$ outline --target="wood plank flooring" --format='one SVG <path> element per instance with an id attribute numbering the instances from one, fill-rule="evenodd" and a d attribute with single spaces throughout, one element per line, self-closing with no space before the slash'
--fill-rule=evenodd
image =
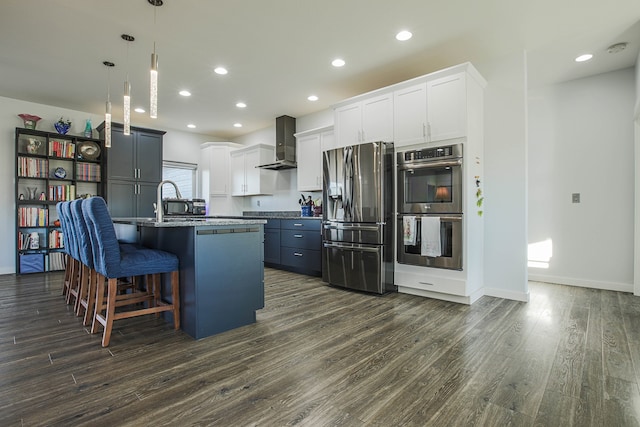
<path id="1" fill-rule="evenodd" d="M 379 297 L 327 287 L 319 279 L 271 269 L 265 269 L 266 307 L 258 312 L 258 323 L 197 341 L 153 316 L 117 321 L 109 348 L 102 349 L 99 335 L 91 335 L 60 297 L 62 275 L 0 276 L 0 426 L 144 426 L 149 425 L 254 426 L 640 426 L 640 298 L 622 293 L 531 282 L 531 302 L 525 303 L 485 297 L 470 306 L 400 294 Z"/>

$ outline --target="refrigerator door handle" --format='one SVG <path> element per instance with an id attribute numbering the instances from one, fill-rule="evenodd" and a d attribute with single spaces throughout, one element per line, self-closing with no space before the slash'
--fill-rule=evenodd
<path id="1" fill-rule="evenodd" d="M 377 246 L 368 246 L 348 244 L 331 243 L 325 242 L 322 247 L 328 248 L 332 248 L 337 249 L 354 251 L 369 252 L 376 253 L 381 251 L 381 247 Z"/>
<path id="2" fill-rule="evenodd" d="M 369 226 L 345 225 L 329 224 L 325 224 L 323 229 L 340 230 L 351 230 L 372 231 L 377 232 L 380 228 L 376 226 Z"/>

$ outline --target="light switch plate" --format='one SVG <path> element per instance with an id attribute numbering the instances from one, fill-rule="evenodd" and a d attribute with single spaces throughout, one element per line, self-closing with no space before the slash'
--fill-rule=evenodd
<path id="1" fill-rule="evenodd" d="M 572 193 L 572 203 L 580 203 L 580 193 Z"/>

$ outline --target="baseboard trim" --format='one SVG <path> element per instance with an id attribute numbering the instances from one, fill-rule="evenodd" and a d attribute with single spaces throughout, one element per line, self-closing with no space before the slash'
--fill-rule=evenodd
<path id="1" fill-rule="evenodd" d="M 624 283 L 611 282 L 595 281 L 573 278 L 535 274 L 529 274 L 528 277 L 529 281 L 535 281 L 548 283 L 597 289 L 632 293 L 634 292 L 634 287 L 632 283 L 628 284 Z"/>
<path id="2" fill-rule="evenodd" d="M 527 288 L 527 292 L 519 292 L 506 290 L 502 289 L 492 288 L 488 288 L 484 287 L 484 295 L 499 298 L 524 302 L 530 302 L 530 294 Z"/>

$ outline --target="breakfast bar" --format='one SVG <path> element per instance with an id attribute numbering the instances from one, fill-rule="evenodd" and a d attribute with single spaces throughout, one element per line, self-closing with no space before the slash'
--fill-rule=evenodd
<path id="1" fill-rule="evenodd" d="M 180 273 L 180 299 L 181 329 L 195 339 L 199 339 L 256 322 L 256 310 L 264 308 L 263 227 L 266 221 L 261 219 L 192 218 L 172 217 L 159 222 L 154 218 L 112 218 L 120 241 L 141 243 L 145 246 L 170 252 L 178 256 Z M 163 294 L 168 295 L 169 284 L 163 282 Z"/>

